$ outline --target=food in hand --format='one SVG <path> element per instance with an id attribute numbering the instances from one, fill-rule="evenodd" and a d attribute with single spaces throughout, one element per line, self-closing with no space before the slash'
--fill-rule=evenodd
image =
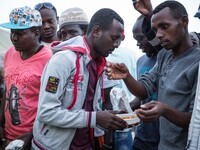
<path id="1" fill-rule="evenodd" d="M 129 125 L 138 124 L 136 123 L 140 122 L 140 120 L 137 116 L 135 112 L 131 113 L 123 114 L 118 114 L 116 115 L 126 121 Z"/>
<path id="2" fill-rule="evenodd" d="M 129 119 L 133 119 L 138 117 L 135 115 L 133 116 L 117 116 L 125 120 Z"/>

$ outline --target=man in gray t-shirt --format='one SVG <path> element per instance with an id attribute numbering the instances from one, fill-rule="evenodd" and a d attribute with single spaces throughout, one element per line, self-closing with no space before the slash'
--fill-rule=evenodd
<path id="1" fill-rule="evenodd" d="M 109 79 L 116 79 L 123 78 L 130 91 L 136 96 L 142 99 L 146 98 L 152 94 L 157 90 L 158 94 L 158 101 L 152 101 L 141 106 L 136 112 L 141 121 L 150 122 L 159 118 L 160 126 L 160 140 L 158 148 L 160 150 L 185 150 L 187 142 L 188 128 L 193 108 L 195 95 L 198 71 L 198 67 L 200 59 L 200 47 L 193 45 L 192 41 L 188 32 L 188 16 L 187 12 L 182 4 L 176 1 L 165 1 L 156 7 L 153 12 L 145 15 L 151 15 L 151 27 L 155 32 L 157 37 L 160 41 L 161 46 L 164 47 L 159 53 L 157 57 L 157 62 L 151 71 L 145 74 L 137 81 L 131 76 L 124 64 L 107 63 L 107 67 L 105 69 Z M 143 7 L 150 4 L 150 0 L 143 1 L 139 0 L 133 4 Z M 146 3 L 146 5 L 139 5 L 142 3 Z M 151 12 L 150 8 L 149 10 L 144 12 Z"/>

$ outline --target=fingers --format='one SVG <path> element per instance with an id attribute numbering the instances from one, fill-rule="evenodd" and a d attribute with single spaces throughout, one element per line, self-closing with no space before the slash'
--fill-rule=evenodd
<path id="1" fill-rule="evenodd" d="M 122 119 L 116 116 L 115 115 L 111 124 L 113 128 L 113 130 L 123 130 L 123 129 L 128 127 L 128 124 Z"/>
<path id="2" fill-rule="evenodd" d="M 138 113 L 137 112 L 138 119 L 139 117 L 141 121 L 146 122 L 151 122 L 155 120 L 156 120 L 156 116 L 146 116 L 142 114 Z"/>
<path id="3" fill-rule="evenodd" d="M 112 69 L 110 68 L 111 64 L 110 62 L 107 62 L 106 66 L 104 68 L 105 73 L 107 76 L 107 78 L 111 80 L 112 78 Z"/>
<path id="4" fill-rule="evenodd" d="M 159 115 L 158 115 L 157 111 L 150 109 L 145 110 L 143 109 L 139 109 L 135 110 L 136 113 L 139 118 L 143 121 L 147 122 L 151 122 L 157 119 Z"/>
<path id="5" fill-rule="evenodd" d="M 127 127 L 128 126 L 126 122 L 122 119 L 111 113 L 107 111 L 102 111 L 104 112 L 97 112 L 97 124 L 103 127 L 104 128 L 112 130 L 121 130 Z"/>
<path id="6" fill-rule="evenodd" d="M 151 101 L 147 103 L 140 106 L 141 108 L 141 109 L 145 110 L 149 110 L 153 108 L 158 105 L 158 102 L 156 101 Z"/>
<path id="7" fill-rule="evenodd" d="M 111 66 L 111 62 L 107 61 L 106 63 L 106 67 L 110 67 Z"/>
<path id="8" fill-rule="evenodd" d="M 105 124 L 101 126 L 105 126 L 103 127 L 110 130 L 122 130 L 128 127 L 128 124 L 122 119 L 116 116 L 113 117 L 109 119 L 108 118 L 106 124 Z"/>

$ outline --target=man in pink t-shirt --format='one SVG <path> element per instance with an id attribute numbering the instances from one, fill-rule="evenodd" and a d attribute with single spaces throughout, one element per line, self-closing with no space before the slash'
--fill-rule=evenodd
<path id="1" fill-rule="evenodd" d="M 4 69 L 5 73 L 4 75 L 6 86 L 6 99 L 3 100 L 3 105 L 4 109 L 1 109 L 0 119 L 1 127 L 0 125 L 1 140 L 4 141 L 4 146 L 6 146 L 12 141 L 18 139 L 22 140 L 24 142 L 23 149 L 29 149 L 32 137 L 32 130 L 37 111 L 38 99 L 40 87 L 40 80 L 44 67 L 49 59 L 53 55 L 50 49 L 39 44 L 40 29 L 42 24 L 42 19 L 40 14 L 37 10 L 33 10 L 25 5 L 25 7 L 17 8 L 13 9 L 10 15 L 10 22 L 6 23 L 0 24 L 1 27 L 7 28 L 11 30 L 10 38 L 13 46 L 8 49 L 5 55 L 4 64 Z M 5 124 L 2 123 L 5 122 Z"/>

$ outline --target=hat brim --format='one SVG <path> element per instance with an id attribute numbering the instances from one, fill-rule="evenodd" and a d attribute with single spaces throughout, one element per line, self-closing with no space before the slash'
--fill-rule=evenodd
<path id="1" fill-rule="evenodd" d="M 193 16 L 196 17 L 200 18 L 200 12 L 198 12 Z"/>
<path id="2" fill-rule="evenodd" d="M 1 27 L 11 29 L 27 29 L 32 27 L 29 26 L 22 26 L 10 23 L 9 21 L 8 23 L 6 23 L 0 24 Z"/>

